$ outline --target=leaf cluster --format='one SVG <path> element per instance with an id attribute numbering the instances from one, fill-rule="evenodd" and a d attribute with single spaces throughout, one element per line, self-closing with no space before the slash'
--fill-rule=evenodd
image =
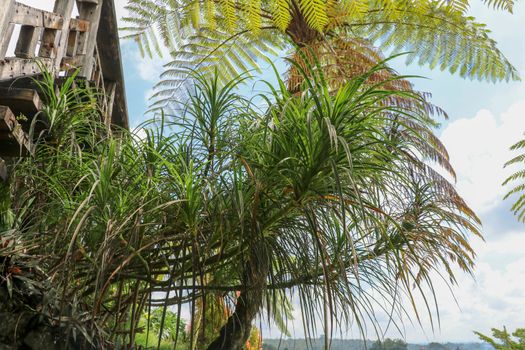
<path id="1" fill-rule="evenodd" d="M 282 0 L 260 1 L 232 0 L 129 0 L 127 8 L 129 15 L 123 19 L 128 25 L 124 27 L 125 37 L 134 40 L 145 55 L 168 53 L 170 60 L 161 76 L 154 97 L 154 107 L 165 107 L 178 97 L 181 87 L 190 81 L 185 67 L 204 72 L 212 72 L 217 66 L 221 81 L 226 82 L 247 69 L 261 70 L 261 58 L 284 54 L 293 56 L 304 47 L 323 48 L 316 51 L 318 56 L 328 53 L 332 60 L 341 57 L 348 57 L 351 63 L 346 65 L 346 79 L 358 76 L 382 60 L 368 54 L 373 51 L 396 53 L 408 51 L 407 61 L 445 70 L 473 79 L 495 81 L 519 79 L 517 71 L 499 50 L 485 25 L 468 15 L 469 1 L 401 0 L 364 1 L 360 0 Z M 483 1 L 491 7 L 511 12 L 514 4 L 512 0 Z"/>
<path id="2" fill-rule="evenodd" d="M 197 304 L 212 295 L 233 309 L 242 294 L 256 289 L 261 299 L 253 301 L 262 318 L 287 327 L 291 299 L 298 298 L 307 335 L 315 332 L 318 319 L 324 320 L 325 334 L 331 335 L 333 327 L 354 323 L 363 331 L 368 322 L 379 330 L 377 316 L 382 313 L 395 320 L 416 310 L 415 297 L 422 297 L 430 314 L 434 301 L 426 293 L 441 265 L 445 269 L 444 280 L 455 283 L 454 265 L 470 273 L 475 255 L 467 240 L 470 235 L 479 235 L 479 220 L 435 166 L 451 169 L 445 149 L 431 130 L 436 124 L 420 94 L 387 88 L 392 81 L 369 82 L 371 77 L 387 67 L 383 63 L 334 91 L 318 67 L 295 66 L 304 75 L 300 94 L 290 92 L 282 78 L 258 104 L 239 95 L 238 86 L 250 78 L 243 75 L 223 84 L 218 74 L 209 77 L 195 72 L 195 85 L 189 93 L 189 99 L 171 116 L 147 121 L 140 134 L 111 130 L 101 122 L 97 108 L 81 97 L 65 104 L 60 101 L 70 92 L 59 94 L 57 106 L 65 106 L 58 120 L 65 124 L 53 138 L 41 138 L 35 158 L 24 159 L 15 169 L 15 180 L 11 186 L 14 216 L 12 227 L 18 234 L 19 245 L 0 252 L 5 257 L 20 246 L 36 260 L 58 292 L 57 299 L 65 308 L 72 299 L 83 318 L 76 320 L 88 326 L 90 338 L 123 346 L 134 343 L 141 316 L 158 306 L 162 311 L 158 334 L 165 335 L 167 310 L 173 307 L 178 319 L 185 304 L 195 316 Z M 390 104 L 395 97 L 410 100 L 409 104 Z M 178 327 L 170 335 L 176 343 L 182 336 Z M 196 317 L 192 317 L 190 327 L 195 330 Z M 189 341 L 195 345 L 192 331 Z"/>
<path id="3" fill-rule="evenodd" d="M 486 342 L 491 345 L 498 350 L 518 350 L 525 349 L 525 329 L 521 328 L 515 330 L 511 335 L 507 330 L 504 326 L 503 330 L 492 328 L 492 337 L 487 336 L 482 334 L 478 332 L 474 332 L 480 339 Z"/>

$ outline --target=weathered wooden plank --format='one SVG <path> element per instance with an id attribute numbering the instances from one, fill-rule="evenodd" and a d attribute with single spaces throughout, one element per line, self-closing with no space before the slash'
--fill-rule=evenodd
<path id="1" fill-rule="evenodd" d="M 73 17 L 70 21 L 69 29 L 73 31 L 84 32 L 88 31 L 90 27 L 90 22 L 85 20 L 74 18 Z"/>
<path id="2" fill-rule="evenodd" d="M 56 47 L 58 40 L 58 36 L 59 30 L 49 29 L 45 28 L 43 33 L 40 47 L 38 56 L 45 58 L 55 58 L 57 53 L 57 47 Z"/>
<path id="3" fill-rule="evenodd" d="M 13 112 L 6 106 L 0 106 L 0 127 L 6 129 L 2 132 L 3 136 L 8 135 L 8 137 L 14 139 L 20 145 L 19 150 L 19 154 L 22 155 L 28 153 L 34 156 L 35 150 L 35 146 L 31 139 L 27 133 L 23 131 L 22 126 L 18 122 Z M 3 144 L 0 148 L 0 154 L 5 155 L 13 154 L 14 150 L 10 147 L 5 147 Z M 9 146 L 9 138 L 6 143 L 6 140 L 1 142 Z"/>
<path id="4" fill-rule="evenodd" d="M 7 58 L 0 61 L 0 80 L 6 80 L 28 75 L 33 75 L 41 73 L 41 70 L 37 63 L 34 59 L 12 58 Z M 39 61 L 42 65 L 48 69 L 51 69 L 54 61 L 51 59 L 40 58 Z"/>
<path id="5" fill-rule="evenodd" d="M 5 48 L 5 49 L 0 50 L 0 60 L 4 59 L 11 35 L 4 35 L 3 33 L 7 33 L 11 20 L 14 8 L 15 2 L 14 0 L 2 0 L 2 4 L 0 7 L 0 33 L 2 33 L 0 36 L 0 47 Z"/>
<path id="6" fill-rule="evenodd" d="M 97 89 L 102 88 L 103 90 L 104 86 L 104 80 L 103 73 L 101 68 L 100 59 L 98 51 L 98 47 L 95 47 L 94 56 L 95 64 L 95 68 L 91 75 L 91 79 L 94 83 Z"/>
<path id="7" fill-rule="evenodd" d="M 36 27 L 42 26 L 43 22 L 43 11 L 20 3 L 15 3 L 15 7 L 13 15 L 11 22 L 16 24 L 27 25 L 31 26 Z"/>
<path id="8" fill-rule="evenodd" d="M 90 80 L 94 64 L 94 52 L 97 40 L 97 35 L 101 14 L 103 0 L 97 2 L 99 3 L 87 2 L 80 2 L 77 4 L 79 12 L 79 18 L 90 22 L 90 27 L 87 35 L 86 44 L 82 51 L 85 55 L 80 74 Z"/>
<path id="9" fill-rule="evenodd" d="M 79 68 L 84 61 L 84 55 L 76 55 L 73 57 L 63 57 L 61 66 L 61 70 L 65 70 L 68 71 L 74 69 Z"/>
<path id="10" fill-rule="evenodd" d="M 30 89 L 15 88 L 5 87 L 0 87 L 0 105 L 6 106 L 10 108 L 10 110 L 17 114 L 22 114 L 27 117 L 31 117 L 42 109 L 42 102 L 36 90 Z"/>
<path id="11" fill-rule="evenodd" d="M 21 58 L 33 58 L 34 54 L 29 51 L 32 41 L 36 41 L 34 39 L 35 35 L 35 26 L 29 25 L 24 25 L 20 27 L 20 32 L 15 50 L 15 56 Z"/>
<path id="12" fill-rule="evenodd" d="M 23 25 L 28 25 L 36 27 L 43 27 L 53 29 L 61 29 L 63 24 L 63 17 L 59 14 L 54 13 L 46 11 L 23 4 L 19 3 L 15 3 L 13 16 L 10 22 Z"/>
<path id="13" fill-rule="evenodd" d="M 11 131 L 15 126 L 16 119 L 14 115 L 10 109 L 6 106 L 0 106 L 0 130 L 5 131 Z"/>
<path id="14" fill-rule="evenodd" d="M 77 54 L 85 54 L 86 52 L 87 41 L 89 37 L 89 32 L 79 32 L 78 46 L 77 50 Z"/>
<path id="15" fill-rule="evenodd" d="M 116 89 L 117 84 L 114 82 L 108 82 L 106 81 L 104 85 L 105 85 L 105 89 L 106 107 L 104 113 L 105 113 L 104 117 L 105 119 L 104 121 L 106 125 L 110 126 L 112 121 L 111 116 L 115 99 L 115 95 Z"/>
<path id="16" fill-rule="evenodd" d="M 45 11 L 43 11 L 43 27 L 46 28 L 53 29 L 57 30 L 62 28 L 64 23 L 64 19 L 62 15 Z"/>
<path id="17" fill-rule="evenodd" d="M 0 36 L 0 57 L 5 57 L 10 41 L 11 38 L 15 27 L 15 23 L 10 23 L 7 27 L 5 32 Z"/>
<path id="18" fill-rule="evenodd" d="M 76 55 L 77 51 L 78 44 L 79 32 L 78 31 L 70 30 L 68 37 L 68 40 L 66 54 L 67 56 L 72 57 Z"/>
<path id="19" fill-rule="evenodd" d="M 54 73 L 59 71 L 62 59 L 66 54 L 70 20 L 74 4 L 74 0 L 56 0 L 55 3 L 53 13 L 62 16 L 62 25 L 58 30 L 46 29 L 44 32 L 42 43 L 39 55 L 41 57 L 55 58 L 52 70 Z"/>

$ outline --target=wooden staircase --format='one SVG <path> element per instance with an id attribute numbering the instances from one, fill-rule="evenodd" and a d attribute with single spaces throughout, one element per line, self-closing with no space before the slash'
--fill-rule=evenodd
<path id="1" fill-rule="evenodd" d="M 44 67 L 59 80 L 79 69 L 78 78 L 84 81 L 101 92 L 102 117 L 105 122 L 123 127 L 128 127 L 128 120 L 116 16 L 113 0 L 55 0 L 53 13 L 28 6 L 13 0 L 0 0 L 0 157 L 16 157 L 34 153 L 33 136 L 30 131 L 31 125 L 39 124 L 32 119 L 39 117 L 42 104 L 37 90 L 32 82 L 32 78 L 38 79 L 41 71 L 40 66 Z M 79 16 L 72 18 L 75 2 Z M 8 56 L 7 51 L 14 46 L 14 55 Z"/>

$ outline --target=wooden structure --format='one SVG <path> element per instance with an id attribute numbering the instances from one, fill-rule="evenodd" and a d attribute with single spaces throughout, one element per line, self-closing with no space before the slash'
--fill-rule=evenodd
<path id="1" fill-rule="evenodd" d="M 39 96 L 30 78 L 38 77 L 40 72 L 39 64 L 44 66 L 58 78 L 68 75 L 80 68 L 79 78 L 98 89 L 105 97 L 100 101 L 102 116 L 106 122 L 128 128 L 128 121 L 116 16 L 113 0 L 55 0 L 53 13 L 28 6 L 13 0 L 0 0 L 0 156 L 6 157 L 33 153 L 34 147 L 28 133 L 28 124 L 42 106 Z M 13 58 L 7 56 L 8 48 L 15 46 Z M 17 116 L 22 115 L 30 120 L 22 123 Z M 78 10 L 78 16 L 72 17 L 75 4 Z"/>

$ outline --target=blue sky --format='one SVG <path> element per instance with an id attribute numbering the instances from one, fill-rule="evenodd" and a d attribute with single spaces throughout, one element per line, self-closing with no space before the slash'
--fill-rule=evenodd
<path id="1" fill-rule="evenodd" d="M 437 132 L 447 147 L 458 176 L 457 186 L 460 193 L 476 211 L 484 223 L 483 230 L 486 242 L 473 238 L 472 243 L 478 255 L 474 278 L 460 274 L 459 285 L 454 288 L 457 305 L 446 285 L 437 283 L 437 295 L 440 307 L 441 327 L 433 333 L 427 321 L 423 321 L 424 330 L 407 322 L 405 326 L 406 340 L 413 342 L 444 341 L 468 341 L 477 340 L 471 330 L 477 330 L 488 333 L 491 327 L 501 327 L 505 325 L 511 329 L 525 326 L 525 224 L 518 223 L 509 211 L 511 203 L 501 201 L 505 190 L 499 185 L 510 171 L 502 169 L 504 162 L 512 157 L 508 147 L 520 138 L 525 130 L 525 82 L 500 83 L 496 84 L 466 80 L 438 70 L 432 71 L 415 65 L 405 66 L 401 57 L 393 66 L 402 74 L 422 75 L 428 78 L 414 81 L 418 89 L 432 93 L 434 103 L 445 109 L 450 117 Z M 472 1 L 471 14 L 480 21 L 488 24 L 500 48 L 525 78 L 525 40 L 523 34 L 525 19 L 525 2 L 519 3 L 512 14 L 490 10 L 479 1 Z M 141 58 L 135 45 L 130 42 L 122 42 L 122 47 L 128 105 L 131 125 L 135 126 L 143 120 L 148 98 L 162 68 L 162 61 Z M 23 2 L 41 7 L 49 0 L 23 0 Z M 124 0 L 116 0 L 118 15 L 123 15 Z M 300 322 L 296 322 L 295 333 L 297 337 L 302 336 Z M 280 336 L 272 328 L 266 336 Z M 395 332 L 389 332 L 388 336 L 400 336 Z M 357 337 L 357 333 L 348 334 Z"/>

